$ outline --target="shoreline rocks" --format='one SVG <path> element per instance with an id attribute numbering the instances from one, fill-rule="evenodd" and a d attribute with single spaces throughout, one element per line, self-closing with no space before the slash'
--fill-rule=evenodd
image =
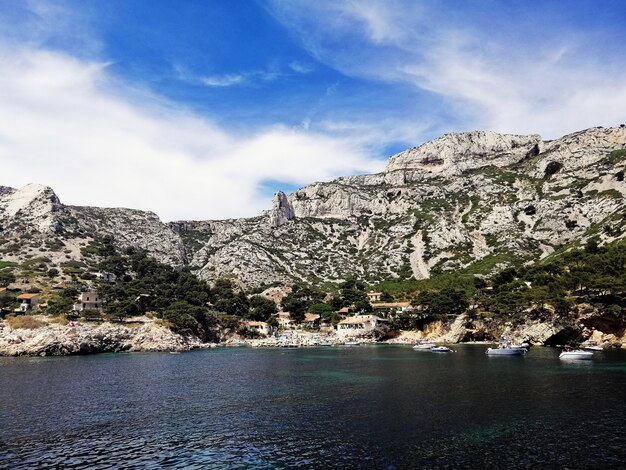
<path id="1" fill-rule="evenodd" d="M 209 343 L 202 343 L 198 338 L 181 336 L 154 322 L 123 324 L 79 322 L 73 327 L 66 325 L 50 323 L 43 327 L 32 329 L 12 328 L 5 322 L 0 322 L 0 356 L 59 356 L 89 354 L 109 352 L 136 352 L 181 351 L 210 347 Z"/>

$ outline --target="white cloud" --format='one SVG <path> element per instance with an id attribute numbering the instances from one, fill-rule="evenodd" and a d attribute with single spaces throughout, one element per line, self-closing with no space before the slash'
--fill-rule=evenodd
<path id="1" fill-rule="evenodd" d="M 369 157 L 363 149 L 346 138 L 336 138 L 278 126 L 250 135 L 235 135 L 184 109 L 178 108 L 146 92 L 128 96 L 125 88 L 108 76 L 106 64 L 82 61 L 62 53 L 24 48 L 9 50 L 0 46 L 0 184 L 15 187 L 31 182 L 51 185 L 66 204 L 129 207 L 156 211 L 164 220 L 218 218 L 249 216 L 269 207 L 269 198 L 259 192 L 264 180 L 284 181 L 303 185 L 315 180 L 323 180 L 356 172 L 373 172 L 381 169 L 382 163 Z"/>
<path id="2" fill-rule="evenodd" d="M 301 37 L 302 43 L 317 59 L 347 75 L 393 83 L 410 83 L 418 89 L 440 95 L 465 128 L 459 129 L 458 122 L 453 124 L 459 131 L 478 128 L 517 133 L 540 133 L 549 139 L 580 129 L 600 125 L 617 125 L 623 121 L 626 104 L 626 61 L 607 45 L 621 40 L 603 31 L 586 31 L 578 25 L 551 24 L 549 19 L 538 20 L 536 15 L 520 16 L 510 23 L 485 23 L 485 18 L 499 18 L 492 10 L 504 8 L 494 3 L 473 6 L 471 14 L 460 14 L 457 9 L 432 1 L 320 0 L 315 2 L 270 0 L 271 10 L 277 19 Z M 424 115 L 433 114 L 438 110 L 425 110 Z M 420 102 L 406 104 L 417 107 Z"/>
<path id="3" fill-rule="evenodd" d="M 203 84 L 210 87 L 227 87 L 243 83 L 245 80 L 245 76 L 240 74 L 238 75 L 232 74 L 227 75 L 202 77 L 198 80 Z"/>
<path id="4" fill-rule="evenodd" d="M 312 64 L 300 62 L 298 61 L 291 61 L 293 62 L 289 63 L 289 68 L 295 72 L 301 74 L 306 74 L 310 73 L 314 70 L 314 66 Z"/>

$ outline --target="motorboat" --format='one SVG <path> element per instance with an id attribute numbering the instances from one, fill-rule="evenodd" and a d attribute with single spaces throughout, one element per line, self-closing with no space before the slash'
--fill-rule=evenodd
<path id="1" fill-rule="evenodd" d="M 436 347 L 436 344 L 432 343 L 420 343 L 413 346 L 414 351 L 415 350 L 431 350 L 431 348 Z"/>
<path id="2" fill-rule="evenodd" d="M 357 341 L 347 341 L 343 343 L 345 347 L 346 346 L 359 346 L 361 343 Z"/>
<path id="3" fill-rule="evenodd" d="M 449 352 L 453 351 L 449 348 L 445 346 L 433 346 L 435 347 L 431 347 L 430 350 L 432 352 L 439 353 Z"/>
<path id="4" fill-rule="evenodd" d="M 488 348 L 485 353 L 490 356 L 504 356 L 523 355 L 527 352 L 526 348 L 522 347 L 506 346 L 502 346 L 498 348 Z"/>
<path id="5" fill-rule="evenodd" d="M 588 341 L 584 347 L 583 349 L 587 351 L 603 351 L 603 349 L 601 346 L 600 347 L 596 341 Z"/>
<path id="6" fill-rule="evenodd" d="M 500 343 L 499 348 L 489 348 L 484 352 L 490 356 L 504 356 L 523 355 L 528 351 L 524 345 L 514 345 L 510 343 L 507 339 L 503 339 Z"/>
<path id="7" fill-rule="evenodd" d="M 559 358 L 562 359 L 585 360 L 591 360 L 593 357 L 593 352 L 578 349 L 576 350 L 565 350 L 559 354 Z"/>

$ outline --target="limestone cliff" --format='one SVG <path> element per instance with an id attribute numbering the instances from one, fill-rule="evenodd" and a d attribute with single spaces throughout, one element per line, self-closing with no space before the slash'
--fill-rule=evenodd
<path id="1" fill-rule="evenodd" d="M 625 236 L 625 211 L 626 127 L 614 128 L 592 128 L 546 142 L 538 136 L 503 135 L 492 132 L 451 133 L 391 157 L 383 173 L 339 178 L 334 181 L 315 183 L 289 194 L 277 193 L 271 209 L 256 217 L 218 221 L 182 221 L 163 224 L 154 213 L 133 210 L 64 206 L 49 187 L 30 185 L 20 189 L 0 188 L 0 254 L 3 260 L 18 262 L 41 255 L 57 265 L 82 261 L 88 241 L 110 234 L 119 246 L 143 248 L 158 259 L 178 267 L 187 266 L 208 282 L 228 274 L 249 287 L 300 280 L 316 282 L 336 281 L 352 274 L 371 281 L 387 278 L 425 278 L 451 269 L 483 274 L 502 267 L 513 258 L 533 261 L 596 235 L 606 242 Z"/>

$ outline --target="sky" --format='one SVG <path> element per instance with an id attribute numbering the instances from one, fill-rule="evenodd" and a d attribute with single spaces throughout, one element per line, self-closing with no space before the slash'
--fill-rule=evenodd
<path id="1" fill-rule="evenodd" d="M 272 196 L 278 189 L 288 193 L 313 182 L 382 171 L 389 156 L 449 132 L 488 130 L 519 134 L 539 134 L 548 140 L 589 127 L 618 125 L 626 121 L 626 2 L 621 0 L 589 1 L 477 0 L 465 2 L 429 0 L 0 0 L 0 185 L 14 187 L 35 183 L 50 185 L 65 204 L 131 208 L 155 211 L 164 221 L 218 219 L 253 216 L 271 207 Z"/>

